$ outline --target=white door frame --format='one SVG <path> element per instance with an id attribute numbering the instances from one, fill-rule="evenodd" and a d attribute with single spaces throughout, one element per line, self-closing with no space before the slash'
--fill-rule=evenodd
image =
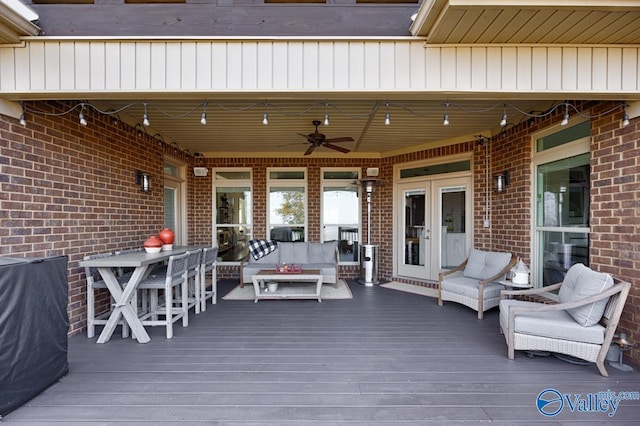
<path id="1" fill-rule="evenodd" d="M 435 161 L 427 161 L 394 165 L 394 174 L 393 197 L 394 201 L 393 216 L 393 243 L 393 276 L 403 277 L 411 279 L 435 281 L 441 269 L 440 263 L 442 246 L 441 241 L 442 235 L 440 223 L 442 223 L 440 197 L 441 188 L 464 186 L 468 195 L 465 199 L 465 219 L 466 245 L 467 249 L 473 246 L 474 191 L 473 180 L 473 161 L 471 153 L 463 155 L 440 158 Z M 425 253 L 431 257 L 425 260 L 425 266 L 419 271 L 416 267 L 413 274 L 407 274 L 406 267 L 402 268 L 404 261 L 404 212 L 399 210 L 404 209 L 403 194 L 409 188 L 424 188 L 429 197 L 425 202 L 425 206 L 430 206 L 430 212 L 425 212 L 425 218 L 429 220 L 429 224 L 425 223 L 425 236 L 431 237 L 424 240 L 430 243 L 425 249 Z M 455 172 L 400 179 L 400 171 L 408 168 L 428 166 L 459 161 L 467 159 L 471 161 L 471 169 L 467 171 Z M 426 229 L 431 230 L 428 234 Z"/>

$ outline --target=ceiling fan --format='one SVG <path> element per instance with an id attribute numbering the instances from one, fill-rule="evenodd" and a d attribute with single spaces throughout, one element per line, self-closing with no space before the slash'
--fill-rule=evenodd
<path id="1" fill-rule="evenodd" d="M 350 137 L 345 137 L 331 138 L 327 139 L 326 136 L 318 131 L 318 126 L 322 123 L 318 120 L 313 120 L 312 123 L 315 127 L 315 132 L 306 135 L 299 133 L 298 134 L 306 139 L 312 145 L 305 151 L 304 155 L 309 155 L 318 147 L 323 146 L 327 148 L 332 149 L 344 153 L 350 152 L 351 150 L 332 144 L 338 142 L 345 142 L 354 141 L 354 139 Z"/>

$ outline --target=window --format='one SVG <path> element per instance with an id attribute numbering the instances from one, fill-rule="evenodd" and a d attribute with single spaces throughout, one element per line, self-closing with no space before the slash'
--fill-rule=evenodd
<path id="1" fill-rule="evenodd" d="M 432 176 L 471 170 L 471 164 L 470 160 L 462 160 L 453 162 L 438 164 L 433 164 L 426 166 L 414 167 L 400 170 L 400 179 L 407 179 L 411 178 Z"/>
<path id="2" fill-rule="evenodd" d="M 321 217 L 322 233 L 322 241 L 338 241 L 339 263 L 358 263 L 360 232 L 361 205 L 359 197 L 360 186 L 352 183 L 359 178 L 359 169 L 341 169 L 322 169 L 322 213 Z"/>
<path id="3" fill-rule="evenodd" d="M 536 204 L 534 229 L 535 233 L 533 267 L 535 282 L 540 282 L 545 286 L 561 282 L 569 268 L 576 263 L 589 264 L 590 177 L 590 155 L 589 151 L 590 125 L 586 122 L 543 137 L 537 137 L 535 146 L 537 153 L 534 159 L 536 165 L 535 188 Z"/>
<path id="4" fill-rule="evenodd" d="M 172 229 L 175 234 L 175 245 L 183 245 L 187 243 L 187 231 L 185 215 L 186 207 L 186 181 L 185 177 L 186 173 L 186 166 L 177 162 L 174 159 L 166 158 L 164 165 L 163 199 L 164 205 L 164 217 L 163 226 Z"/>
<path id="5" fill-rule="evenodd" d="M 306 241 L 307 204 L 306 193 L 306 169 L 298 169 L 288 168 L 286 169 L 268 169 L 267 189 L 268 193 L 268 220 L 269 238 L 276 241 L 291 242 Z"/>
<path id="6" fill-rule="evenodd" d="M 225 168 L 213 169 L 214 216 L 215 222 L 214 232 L 215 238 L 214 244 L 217 244 L 219 259 L 224 262 L 238 262 L 248 254 L 247 242 L 252 238 L 252 176 L 251 169 Z"/>

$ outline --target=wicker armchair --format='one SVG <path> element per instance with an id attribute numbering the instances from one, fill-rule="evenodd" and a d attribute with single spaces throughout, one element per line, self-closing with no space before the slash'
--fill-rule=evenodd
<path id="1" fill-rule="evenodd" d="M 498 306 L 500 299 L 500 292 L 505 288 L 496 281 L 504 279 L 506 274 L 517 262 L 517 256 L 510 253 L 482 251 L 472 248 L 469 253 L 469 257 L 459 265 L 452 269 L 440 273 L 438 283 L 438 303 L 441 307 L 444 301 L 453 301 L 464 305 L 477 311 L 479 320 L 483 320 L 483 313 L 489 309 Z"/>
<path id="2" fill-rule="evenodd" d="M 616 330 L 630 287 L 630 283 L 617 280 L 608 275 L 593 271 L 581 264 L 576 264 L 569 270 L 563 282 L 546 287 L 526 290 L 502 290 L 500 305 L 500 325 L 508 347 L 508 359 L 514 359 L 515 350 L 545 351 L 565 354 L 591 362 L 595 362 L 601 376 L 609 377 L 604 365 L 605 359 Z M 559 289 L 559 303 L 552 304 L 513 299 L 515 297 L 535 298 Z M 567 286 L 567 280 L 573 281 L 573 288 L 563 292 L 562 286 Z M 591 283 L 592 295 L 588 296 L 584 289 Z M 583 273 L 579 274 L 571 272 L 576 268 Z M 591 279 L 598 276 L 605 281 Z"/>

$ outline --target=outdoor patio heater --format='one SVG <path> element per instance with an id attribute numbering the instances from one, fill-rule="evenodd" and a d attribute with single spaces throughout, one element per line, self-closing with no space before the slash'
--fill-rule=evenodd
<path id="1" fill-rule="evenodd" d="M 375 188 L 380 182 L 377 178 L 372 177 L 368 177 L 358 181 L 362 187 L 366 194 L 367 208 L 367 244 L 360 245 L 360 276 L 359 283 L 368 286 L 379 285 L 378 274 L 378 245 L 371 245 L 371 198 Z"/>

